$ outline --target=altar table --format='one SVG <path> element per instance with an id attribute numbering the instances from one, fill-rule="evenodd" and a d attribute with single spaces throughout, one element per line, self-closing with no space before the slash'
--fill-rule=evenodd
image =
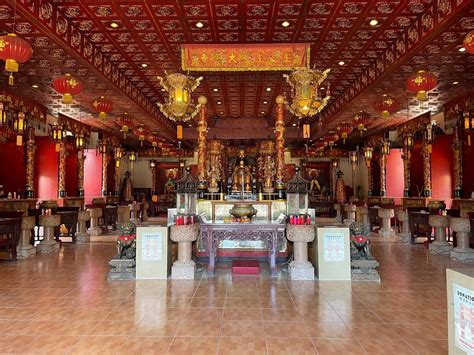
<path id="1" fill-rule="evenodd" d="M 203 223 L 200 227 L 200 235 L 201 239 L 204 243 L 209 256 L 209 260 L 208 269 L 209 273 L 214 273 L 218 246 L 220 240 L 251 240 L 253 241 L 260 240 L 264 242 L 268 250 L 268 254 L 272 276 L 276 276 L 277 271 L 276 264 L 276 254 L 285 239 L 285 224 L 273 223 L 261 223 L 257 222 L 243 223 L 228 223 L 218 222 L 216 223 Z"/>

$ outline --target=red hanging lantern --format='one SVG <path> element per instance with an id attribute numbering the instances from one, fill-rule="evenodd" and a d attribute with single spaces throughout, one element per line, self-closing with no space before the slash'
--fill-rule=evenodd
<path id="1" fill-rule="evenodd" d="M 99 113 L 99 119 L 103 120 L 107 119 L 106 118 L 107 113 L 110 113 L 113 109 L 113 104 L 111 100 L 107 99 L 103 96 L 101 96 L 93 101 L 92 103 L 92 107 L 95 112 Z"/>
<path id="2" fill-rule="evenodd" d="M 30 44 L 25 40 L 17 36 L 16 34 L 11 33 L 9 34 L 0 36 L 0 59 L 5 60 L 5 70 L 10 73 L 9 78 L 9 85 L 13 85 L 13 73 L 18 72 L 19 68 L 19 63 L 25 63 L 31 58 L 32 54 L 32 48 Z"/>
<path id="3" fill-rule="evenodd" d="M 471 54 L 474 54 L 474 30 L 471 30 L 465 37 L 463 43 L 463 45 L 467 52 Z"/>
<path id="4" fill-rule="evenodd" d="M 127 133 L 129 130 L 129 129 L 134 127 L 134 122 L 131 116 L 130 117 L 127 113 L 123 113 L 118 120 L 118 123 L 121 127 L 121 132 L 123 132 L 124 136 L 125 139 L 127 134 Z"/>
<path id="5" fill-rule="evenodd" d="M 339 139 L 339 136 L 333 131 L 329 131 L 324 137 L 324 139 L 328 146 L 329 146 L 331 150 L 332 148 Z"/>
<path id="6" fill-rule="evenodd" d="M 347 138 L 350 133 L 352 132 L 353 128 L 349 122 L 343 121 L 338 125 L 337 130 L 338 134 L 340 135 L 343 140 L 343 144 L 345 144 Z"/>
<path id="7" fill-rule="evenodd" d="M 73 95 L 77 95 L 81 93 L 83 89 L 82 83 L 77 79 L 67 73 L 65 75 L 55 79 L 53 82 L 53 87 L 58 93 L 63 94 L 63 104 L 72 104 Z"/>
<path id="8" fill-rule="evenodd" d="M 354 124 L 357 128 L 361 135 L 362 135 L 365 129 L 367 124 L 369 123 L 371 118 L 370 114 L 364 111 L 360 111 L 354 116 L 353 120 Z"/>
<path id="9" fill-rule="evenodd" d="M 406 84 L 407 86 L 407 90 L 417 94 L 416 96 L 419 101 L 425 101 L 428 99 L 427 92 L 435 88 L 438 82 L 437 77 L 433 73 L 424 71 L 425 70 L 420 70 L 414 74 L 409 77 Z"/>
<path id="10" fill-rule="evenodd" d="M 157 147 L 158 147 L 159 142 L 159 138 L 155 133 L 151 133 L 148 137 L 148 141 L 152 144 L 153 150 L 155 152 Z"/>
<path id="11" fill-rule="evenodd" d="M 381 113 L 382 118 L 388 118 L 391 114 L 391 113 L 395 111 L 398 105 L 396 99 L 386 94 L 384 94 L 381 99 L 377 102 L 375 104 L 375 108 L 378 112 L 382 112 Z"/>
<path id="12" fill-rule="evenodd" d="M 145 140 L 145 138 L 148 133 L 148 132 L 145 126 L 143 125 L 139 125 L 139 126 L 135 128 L 134 133 L 137 136 L 141 146 L 143 147 L 143 143 Z"/>
<path id="13" fill-rule="evenodd" d="M 327 142 L 322 137 L 314 144 L 315 148 L 318 153 L 322 154 L 324 150 L 327 146 Z"/>

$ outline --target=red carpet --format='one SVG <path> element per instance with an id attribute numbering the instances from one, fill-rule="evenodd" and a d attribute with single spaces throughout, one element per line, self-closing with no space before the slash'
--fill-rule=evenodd
<path id="1" fill-rule="evenodd" d="M 232 273 L 235 274 L 240 274 L 255 275 L 259 274 L 259 265 L 257 260 L 233 260 L 232 263 Z"/>

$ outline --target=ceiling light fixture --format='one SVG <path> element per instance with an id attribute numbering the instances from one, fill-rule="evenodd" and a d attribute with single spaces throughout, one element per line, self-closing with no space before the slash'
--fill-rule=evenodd
<path id="1" fill-rule="evenodd" d="M 369 24 L 372 26 L 377 26 L 378 22 L 379 21 L 375 19 L 371 19 L 373 20 L 370 20 Z"/>
<path id="2" fill-rule="evenodd" d="M 261 111 L 261 114 L 265 114 L 265 111 Z"/>
<path id="3" fill-rule="evenodd" d="M 267 92 L 271 92 L 269 91 L 273 90 L 269 87 L 267 87 L 266 90 Z"/>
<path id="4" fill-rule="evenodd" d="M 34 84 L 33 83 L 32 88 L 36 88 L 35 89 L 39 87 L 38 85 Z"/>
<path id="5" fill-rule="evenodd" d="M 340 61 L 337 63 L 341 66 L 342 66 L 346 63 L 344 61 Z"/>
<path id="6" fill-rule="evenodd" d="M 460 47 L 458 50 L 458 51 L 463 53 L 464 51 L 465 53 L 466 49 L 465 47 Z"/>
<path id="7" fill-rule="evenodd" d="M 143 68 L 147 68 L 148 66 L 148 64 L 144 63 L 142 63 L 141 66 Z"/>
<path id="8" fill-rule="evenodd" d="M 287 21 L 283 21 L 281 24 L 281 26 L 286 28 L 287 27 L 291 24 Z"/>
<path id="9" fill-rule="evenodd" d="M 213 90 L 214 92 L 218 92 L 220 90 L 218 88 L 214 88 Z"/>
<path id="10" fill-rule="evenodd" d="M 194 25 L 198 28 L 201 28 L 205 25 L 201 22 L 198 22 Z"/>
<path id="11" fill-rule="evenodd" d="M 119 26 L 116 22 L 112 22 L 111 24 L 110 22 L 110 27 L 115 29 L 116 28 L 120 27 Z"/>
<path id="12" fill-rule="evenodd" d="M 295 123 L 293 123 L 292 126 L 295 127 L 298 125 Z"/>
<path id="13" fill-rule="evenodd" d="M 223 103 L 221 101 L 217 101 L 217 104 L 220 105 Z"/>
<path id="14" fill-rule="evenodd" d="M 453 83 L 452 81 L 452 85 L 456 85 L 460 83 L 458 81 L 454 81 Z"/>
<path id="15" fill-rule="evenodd" d="M 268 104 L 268 101 L 263 101 L 263 104 Z"/>

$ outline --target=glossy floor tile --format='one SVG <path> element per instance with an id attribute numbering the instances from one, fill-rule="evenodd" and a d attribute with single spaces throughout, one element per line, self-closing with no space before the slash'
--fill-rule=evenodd
<path id="1" fill-rule="evenodd" d="M 57 255 L 42 255 L 13 263 L 0 263 L 0 353 L 83 354 L 316 354 L 447 354 L 446 267 L 469 267 L 474 265 L 457 263 L 444 256 L 433 256 L 421 245 L 412 246 L 374 241 L 371 251 L 380 263 L 381 283 L 291 281 L 283 270 L 276 278 L 270 278 L 268 266 L 263 262 L 260 276 L 231 276 L 228 262 L 219 262 L 215 277 L 199 272 L 195 281 L 149 280 L 107 282 L 108 261 L 115 253 L 114 243 L 96 242 L 86 245 L 63 244 Z"/>

